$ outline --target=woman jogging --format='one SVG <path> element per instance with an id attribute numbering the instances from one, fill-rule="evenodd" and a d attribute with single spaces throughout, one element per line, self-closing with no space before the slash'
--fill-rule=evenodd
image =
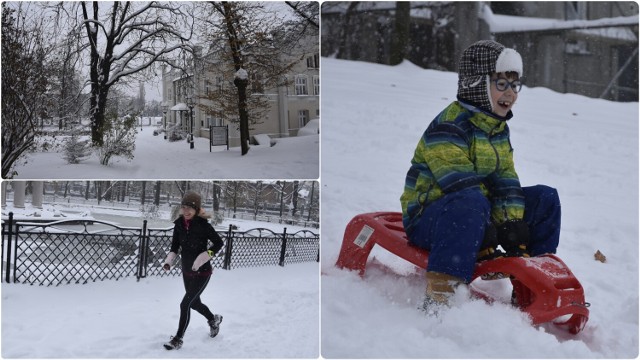
<path id="1" fill-rule="evenodd" d="M 208 221 L 208 216 L 201 208 L 201 196 L 194 192 L 188 192 L 184 195 L 181 205 L 181 215 L 173 222 L 175 224 L 170 252 L 164 262 L 163 268 L 166 272 L 170 270 L 179 250 L 181 250 L 183 279 L 186 292 L 180 306 L 180 314 L 177 332 L 164 346 L 167 350 L 180 349 L 183 343 L 183 337 L 189 324 L 191 308 L 195 310 L 206 318 L 210 327 L 210 336 L 215 337 L 219 331 L 219 326 L 223 319 L 221 315 L 213 314 L 206 305 L 201 302 L 200 296 L 206 287 L 212 274 L 212 267 L 209 261 L 223 247 L 223 241 Z M 208 241 L 212 241 L 212 246 L 208 247 Z"/>

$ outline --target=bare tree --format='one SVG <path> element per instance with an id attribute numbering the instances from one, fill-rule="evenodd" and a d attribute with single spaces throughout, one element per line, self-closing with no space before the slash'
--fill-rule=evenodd
<path id="1" fill-rule="evenodd" d="M 52 98 L 52 106 L 55 110 L 55 116 L 58 122 L 58 130 L 67 129 L 70 122 L 77 123 L 81 115 L 83 98 L 82 93 L 84 87 L 78 69 L 81 59 L 82 52 L 80 38 L 82 33 L 77 29 L 68 29 L 60 27 L 54 27 L 52 31 L 59 32 L 67 32 L 60 40 L 53 39 L 55 50 L 52 55 L 51 61 L 53 69 L 53 76 L 50 80 L 51 82 L 50 91 Z M 54 12 L 60 16 L 60 8 L 54 7 Z M 55 25 L 60 25 L 58 21 Z"/>
<path id="2" fill-rule="evenodd" d="M 17 10 L 9 8 L 3 1 L 2 6 L 2 45 L 1 68 L 2 78 L 1 93 L 2 151 L 2 178 L 10 178 L 17 174 L 13 169 L 15 164 L 34 143 L 37 121 L 46 112 L 46 91 L 48 84 L 48 69 L 45 61 L 48 51 L 44 41 L 44 35 L 41 24 L 29 25 L 25 24 L 24 15 L 20 8 Z"/>
<path id="3" fill-rule="evenodd" d="M 360 3 L 359 1 L 354 1 L 349 3 L 348 7 L 344 15 L 344 20 L 343 24 L 340 29 L 340 40 L 336 58 L 341 59 L 349 59 L 351 51 L 350 50 L 350 39 L 353 35 L 353 31 L 351 22 Z"/>
<path id="4" fill-rule="evenodd" d="M 286 84 L 286 76 L 294 65 L 304 58 L 304 51 L 299 42 L 301 36 L 289 36 L 295 32 L 289 31 L 295 24 L 280 18 L 274 9 L 267 8 L 265 4 L 256 2 L 223 2 L 209 2 L 202 7 L 203 36 L 211 46 L 204 60 L 208 70 L 222 76 L 222 84 L 216 83 L 213 91 L 203 96 L 207 101 L 201 107 L 204 111 L 213 115 L 239 124 L 242 156 L 249 152 L 250 125 L 259 123 L 269 109 L 268 99 L 263 96 L 265 89 L 272 89 Z M 228 81 L 233 83 L 234 89 L 225 89 L 221 88 Z M 231 106 L 235 106 L 236 110 L 231 112 Z"/>
<path id="5" fill-rule="evenodd" d="M 295 15 L 298 19 L 297 21 L 302 27 L 302 32 L 313 31 L 316 36 L 319 29 L 319 3 L 314 1 L 299 1 L 295 2 L 291 1 L 284 1 L 293 11 Z"/>
<path id="6" fill-rule="evenodd" d="M 188 43 L 192 34 L 192 18 L 180 10 L 180 5 L 173 5 L 163 2 L 114 2 L 109 6 L 104 2 L 93 2 L 89 3 L 80 1 L 81 17 L 80 26 L 86 31 L 85 44 L 89 50 L 90 112 L 93 146 L 101 146 L 103 142 L 103 129 L 105 122 L 105 109 L 110 88 L 124 78 L 140 75 L 155 64 L 164 62 L 176 67 L 172 58 L 178 52 L 192 50 Z"/>
<path id="7" fill-rule="evenodd" d="M 241 183 L 237 181 L 229 181 L 224 183 L 226 188 L 224 190 L 227 207 L 231 206 L 233 210 L 233 218 L 235 218 L 239 202 Z"/>
<path id="8" fill-rule="evenodd" d="M 308 198 L 309 200 L 307 221 L 310 221 L 312 217 L 312 213 L 315 212 L 317 213 L 318 207 L 318 197 L 315 190 L 316 182 L 312 180 L 311 185 L 311 189 L 310 194 Z"/>
<path id="9" fill-rule="evenodd" d="M 411 6 L 410 2 L 403 1 L 396 2 L 395 20 L 394 31 L 392 35 L 390 59 L 389 62 L 392 65 L 399 65 L 406 57 L 409 43 L 410 15 Z"/>
<path id="10" fill-rule="evenodd" d="M 294 180 L 294 186 L 292 194 L 292 210 L 291 214 L 295 217 L 298 210 L 298 200 L 300 188 L 300 182 L 296 180 L 295 182 Z"/>

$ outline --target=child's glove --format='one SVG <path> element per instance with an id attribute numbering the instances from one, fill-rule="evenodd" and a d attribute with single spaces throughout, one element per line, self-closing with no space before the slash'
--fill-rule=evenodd
<path id="1" fill-rule="evenodd" d="M 511 220 L 497 226 L 497 238 L 498 242 L 506 252 L 508 256 L 512 256 L 529 257 L 527 246 L 529 245 L 530 237 L 528 224 L 524 221 L 520 220 Z"/>
<path id="2" fill-rule="evenodd" d="M 169 271 L 177 255 L 177 254 L 173 252 L 169 252 L 169 253 L 167 256 L 164 261 L 163 268 L 165 271 Z"/>
<path id="3" fill-rule="evenodd" d="M 499 257 L 503 255 L 501 252 L 497 252 L 496 248 L 499 244 L 497 238 L 495 225 L 492 223 L 490 223 L 486 226 L 485 231 L 484 238 L 477 256 L 477 261 L 482 261 L 492 259 Z"/>
<path id="4" fill-rule="evenodd" d="M 196 259 L 195 259 L 191 269 L 194 271 L 198 271 L 199 268 L 210 260 L 212 257 L 213 252 L 207 251 L 203 251 L 205 252 L 200 253 Z"/>

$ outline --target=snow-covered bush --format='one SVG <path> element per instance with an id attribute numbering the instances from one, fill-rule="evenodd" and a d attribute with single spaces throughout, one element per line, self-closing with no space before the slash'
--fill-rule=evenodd
<path id="1" fill-rule="evenodd" d="M 160 215 L 158 207 L 154 204 L 149 204 L 151 205 L 141 205 L 140 210 L 141 213 L 144 219 L 159 219 Z"/>
<path id="2" fill-rule="evenodd" d="M 176 124 L 176 125 L 170 127 L 166 129 L 167 135 L 167 139 L 171 142 L 179 141 L 185 139 L 186 137 L 186 133 L 185 131 L 181 129 L 180 125 Z"/>
<path id="3" fill-rule="evenodd" d="M 81 140 L 79 135 L 74 131 L 65 143 L 64 148 L 64 158 L 68 163 L 73 164 L 77 164 L 88 157 L 91 153 L 91 148 L 88 140 Z"/>
<path id="4" fill-rule="evenodd" d="M 219 212 L 214 212 L 212 218 L 211 217 L 211 222 L 215 225 L 220 225 L 224 220 L 224 215 L 222 212 L 218 211 Z"/>
<path id="5" fill-rule="evenodd" d="M 135 127 L 136 121 L 136 117 L 132 115 L 128 115 L 123 118 L 119 118 L 114 114 L 110 114 L 105 117 L 105 125 L 103 141 L 103 146 L 95 148 L 101 165 L 108 165 L 111 157 L 116 156 L 126 157 L 129 161 L 134 157 L 133 152 L 135 149 L 135 141 L 137 132 Z"/>

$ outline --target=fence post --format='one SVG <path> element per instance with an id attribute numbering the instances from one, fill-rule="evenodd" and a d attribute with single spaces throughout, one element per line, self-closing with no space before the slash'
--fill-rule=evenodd
<path id="1" fill-rule="evenodd" d="M 282 244 L 280 256 L 279 265 L 283 267 L 285 267 L 284 266 L 286 251 L 287 241 L 286 228 L 285 226 L 282 236 Z"/>
<path id="2" fill-rule="evenodd" d="M 147 265 L 146 261 L 147 255 L 147 220 L 143 220 L 143 227 L 141 233 L 138 258 L 138 265 L 137 282 L 142 278 L 146 278 L 146 269 Z"/>
<path id="3" fill-rule="evenodd" d="M 6 277 L 5 281 L 10 284 L 11 262 L 11 248 L 13 239 L 13 226 L 14 228 L 13 219 L 13 212 L 9 213 L 8 229 L 8 233 L 7 254 L 6 273 Z"/>
<path id="4" fill-rule="evenodd" d="M 223 263 L 223 269 L 228 270 L 230 270 L 231 257 L 232 249 L 233 238 L 232 231 L 232 226 L 230 223 L 229 228 L 227 235 L 227 241 L 225 251 L 225 255 Z"/>

